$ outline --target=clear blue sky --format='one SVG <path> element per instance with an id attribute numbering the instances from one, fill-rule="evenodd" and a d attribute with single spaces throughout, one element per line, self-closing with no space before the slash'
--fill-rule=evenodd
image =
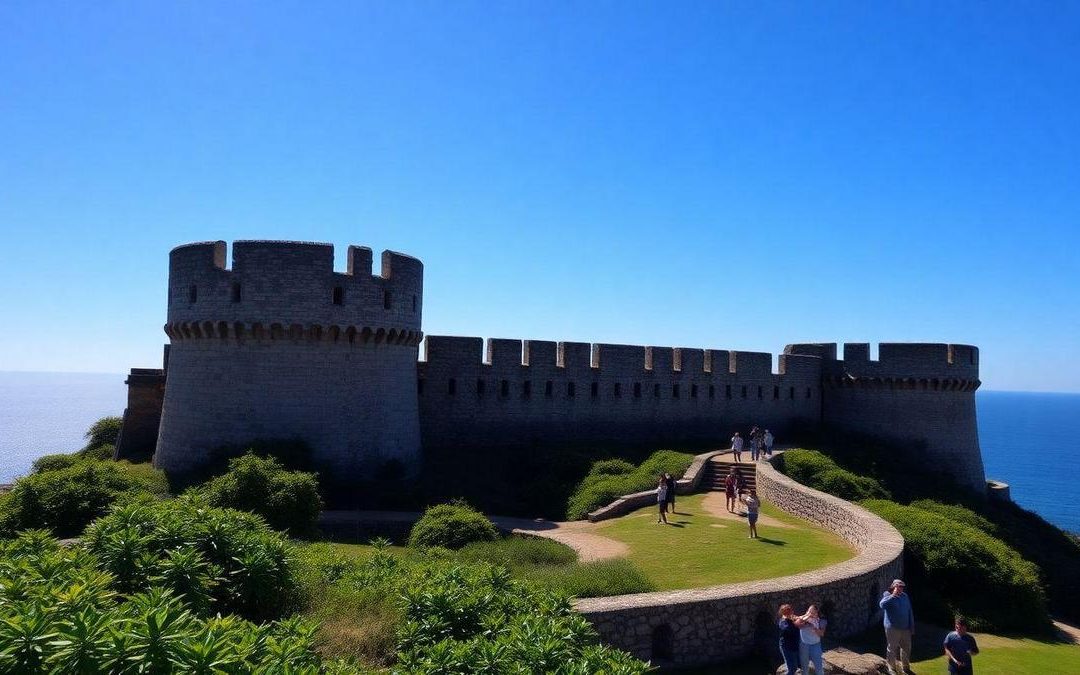
<path id="1" fill-rule="evenodd" d="M 287 238 L 391 248 L 415 255 L 426 263 L 425 332 L 777 351 L 793 341 L 947 341 L 979 344 L 986 388 L 1080 391 L 1080 9 L 1077 3 L 636 2 L 528 3 L 13 2 L 0 4 L 0 370 L 122 371 L 160 361 L 168 249 L 179 243 L 206 239 Z"/>

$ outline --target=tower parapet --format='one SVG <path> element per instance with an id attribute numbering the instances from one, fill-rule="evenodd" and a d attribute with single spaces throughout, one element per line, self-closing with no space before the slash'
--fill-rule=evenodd
<path id="1" fill-rule="evenodd" d="M 863 343 L 846 343 L 843 348 L 843 360 L 836 359 L 836 344 L 797 344 L 786 347 L 786 353 L 816 356 L 822 359 L 822 422 L 825 427 L 849 433 L 876 437 L 909 450 L 929 468 L 948 474 L 964 485 L 981 493 L 985 491 L 985 478 L 979 445 L 974 393 L 980 385 L 978 348 L 969 345 L 934 343 L 880 343 L 877 360 L 871 360 L 869 344 Z"/>
<path id="2" fill-rule="evenodd" d="M 380 276 L 373 275 L 371 249 L 349 246 L 346 274 L 333 271 L 334 251 L 330 244 L 271 241 L 235 241 L 231 269 L 225 266 L 226 243 L 220 241 L 179 246 L 170 253 L 167 335 L 172 343 L 155 462 L 157 467 L 180 473 L 200 469 L 215 448 L 273 439 L 300 439 L 312 447 L 314 463 L 328 476 L 363 476 L 376 464 L 393 458 L 410 465 L 418 460 L 420 447 L 416 376 L 417 346 L 421 338 L 423 264 L 410 256 L 384 251 Z"/>

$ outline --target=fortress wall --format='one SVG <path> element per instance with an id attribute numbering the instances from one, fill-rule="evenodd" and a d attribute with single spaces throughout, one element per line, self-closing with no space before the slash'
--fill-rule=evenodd
<path id="1" fill-rule="evenodd" d="M 425 359 L 419 363 L 421 432 L 425 448 L 494 447 L 570 442 L 619 445 L 634 444 L 726 444 L 735 429 L 746 430 L 752 423 L 768 427 L 781 438 L 796 424 L 817 424 L 820 417 L 820 358 L 792 355 L 781 360 L 784 373 L 771 373 L 771 354 L 739 353 L 683 348 L 509 340 L 489 340 L 485 350 L 479 338 L 428 336 L 425 340 Z"/>
<path id="2" fill-rule="evenodd" d="M 243 445 L 258 439 L 301 439 L 309 444 L 321 475 L 333 481 L 335 477 L 368 475 L 383 460 L 395 458 L 411 465 L 419 460 L 419 425 L 406 423 L 418 417 L 415 379 L 401 377 L 402 372 L 414 372 L 417 350 L 415 346 L 325 340 L 267 339 L 224 340 L 212 339 L 182 340 L 173 344 L 155 465 L 169 472 L 185 473 L 200 468 L 214 448 L 230 445 Z"/>
<path id="3" fill-rule="evenodd" d="M 128 387 L 128 396 L 127 405 L 123 413 L 121 432 L 116 444 L 115 459 L 137 462 L 148 461 L 153 455 L 158 434 L 166 381 L 164 369 L 152 369 L 132 368 L 125 382 Z"/>
<path id="4" fill-rule="evenodd" d="M 869 344 L 849 343 L 843 346 L 844 360 L 823 360 L 822 421 L 825 427 L 847 433 L 878 438 L 911 451 L 915 459 L 951 475 L 962 484 L 980 493 L 985 492 L 985 478 L 978 438 L 974 392 L 979 386 L 978 348 L 968 345 L 933 343 L 880 343 L 877 360 L 871 360 Z M 789 345 L 785 352 L 835 352 L 835 345 Z"/>

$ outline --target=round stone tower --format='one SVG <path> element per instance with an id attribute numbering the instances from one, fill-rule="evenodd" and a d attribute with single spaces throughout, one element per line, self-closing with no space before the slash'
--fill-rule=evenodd
<path id="1" fill-rule="evenodd" d="M 411 470 L 420 459 L 420 440 L 417 389 L 417 361 L 421 322 L 423 266 L 416 258 L 384 251 L 380 276 L 372 276 L 372 250 L 350 245 L 346 273 L 335 273 L 333 247 L 327 244 L 277 241 L 235 241 L 231 270 L 225 267 L 225 241 L 181 245 L 170 252 L 167 334 L 171 343 L 161 420 L 154 464 L 169 473 L 183 474 L 203 467 L 221 446 L 241 447 L 256 440 L 302 440 L 310 446 L 314 463 L 323 478 L 339 485 L 366 476 L 388 460 L 398 460 Z"/>
<path id="2" fill-rule="evenodd" d="M 947 474 L 964 486 L 983 495 L 987 489 L 978 437 L 975 392 L 980 385 L 978 348 L 968 345 L 933 343 L 880 343 L 877 360 L 871 360 L 869 345 L 864 343 L 846 343 L 842 360 L 836 360 L 836 344 L 789 345 L 787 352 L 823 357 L 822 420 L 824 427 L 871 438 L 877 438 L 910 451 L 907 460 L 921 462 L 926 469 Z"/>

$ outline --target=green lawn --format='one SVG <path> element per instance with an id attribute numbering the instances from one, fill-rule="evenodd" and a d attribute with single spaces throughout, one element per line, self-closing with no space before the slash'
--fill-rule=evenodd
<path id="1" fill-rule="evenodd" d="M 602 524 L 595 533 L 625 542 L 630 548 L 629 560 L 660 590 L 683 589 L 784 576 L 819 568 L 851 558 L 856 554 L 841 538 L 767 504 L 762 507 L 763 514 L 779 521 L 787 527 L 759 523 L 759 539 L 749 539 L 745 519 L 730 520 L 707 514 L 701 506 L 706 494 L 697 494 L 678 499 L 678 514 L 668 518 L 674 525 L 665 526 L 656 524 L 656 508 L 648 507 Z"/>

